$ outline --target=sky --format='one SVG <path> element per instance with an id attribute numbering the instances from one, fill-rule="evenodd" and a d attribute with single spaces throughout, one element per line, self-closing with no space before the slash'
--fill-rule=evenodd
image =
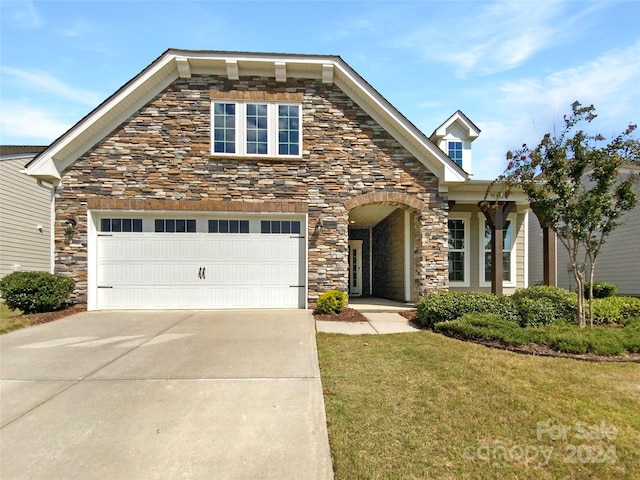
<path id="1" fill-rule="evenodd" d="M 549 0 L 523 1 L 189 1 L 0 1 L 0 145 L 48 145 L 169 48 L 207 50 L 338 55 L 427 136 L 459 109 L 482 130 L 472 145 L 474 179 L 492 179 L 506 168 L 505 153 L 526 143 L 536 145 L 545 134 L 559 128 L 573 101 L 595 105 L 598 116 L 591 127 L 608 137 L 621 133 L 629 123 L 640 123 L 640 0 L 607 1 Z"/>

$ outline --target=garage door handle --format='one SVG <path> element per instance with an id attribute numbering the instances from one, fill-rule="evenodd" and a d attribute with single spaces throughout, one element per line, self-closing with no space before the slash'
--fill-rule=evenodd
<path id="1" fill-rule="evenodd" d="M 200 267 L 199 270 L 198 275 L 199 279 L 202 279 L 202 267 Z"/>
<path id="2" fill-rule="evenodd" d="M 202 279 L 206 279 L 206 267 L 202 267 Z"/>

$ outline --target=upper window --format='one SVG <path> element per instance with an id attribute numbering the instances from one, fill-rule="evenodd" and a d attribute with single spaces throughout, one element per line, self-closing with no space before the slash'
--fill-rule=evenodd
<path id="1" fill-rule="evenodd" d="M 100 232 L 142 232 L 142 218 L 103 218 L 100 222 Z"/>
<path id="2" fill-rule="evenodd" d="M 458 166 L 462 167 L 462 157 L 463 147 L 461 141 L 448 141 L 448 155 Z"/>
<path id="3" fill-rule="evenodd" d="M 301 133 L 300 126 L 301 108 L 300 104 L 255 103 L 243 102 L 213 102 L 212 152 L 216 154 L 229 154 L 253 156 L 300 156 Z"/>

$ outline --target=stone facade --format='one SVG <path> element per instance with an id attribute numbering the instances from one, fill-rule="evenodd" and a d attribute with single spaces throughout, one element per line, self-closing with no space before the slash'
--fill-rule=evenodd
<path id="1" fill-rule="evenodd" d="M 416 294 L 446 288 L 448 283 L 447 242 L 447 198 L 438 194 L 438 179 L 343 92 L 334 85 L 308 79 L 291 79 L 282 83 L 266 77 L 242 77 L 237 81 L 211 76 L 195 76 L 176 81 L 96 145 L 65 171 L 55 197 L 56 231 L 56 270 L 72 276 L 78 283 L 77 299 L 85 300 L 87 275 L 87 209 L 306 212 L 309 219 L 308 252 L 309 300 L 312 304 L 320 293 L 332 288 L 346 290 L 348 279 L 348 217 L 350 208 L 367 203 L 390 203 L 415 211 L 414 277 Z M 303 154 L 301 159 L 224 157 L 211 155 L 211 97 L 302 101 Z M 66 220 L 72 216 L 77 220 L 75 234 L 65 235 Z M 323 228 L 318 233 L 314 227 L 320 220 Z"/>

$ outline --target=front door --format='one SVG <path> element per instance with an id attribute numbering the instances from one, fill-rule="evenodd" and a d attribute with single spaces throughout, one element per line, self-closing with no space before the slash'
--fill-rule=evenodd
<path id="1" fill-rule="evenodd" d="M 363 240 L 349 240 L 349 296 L 362 296 L 362 248 Z"/>

